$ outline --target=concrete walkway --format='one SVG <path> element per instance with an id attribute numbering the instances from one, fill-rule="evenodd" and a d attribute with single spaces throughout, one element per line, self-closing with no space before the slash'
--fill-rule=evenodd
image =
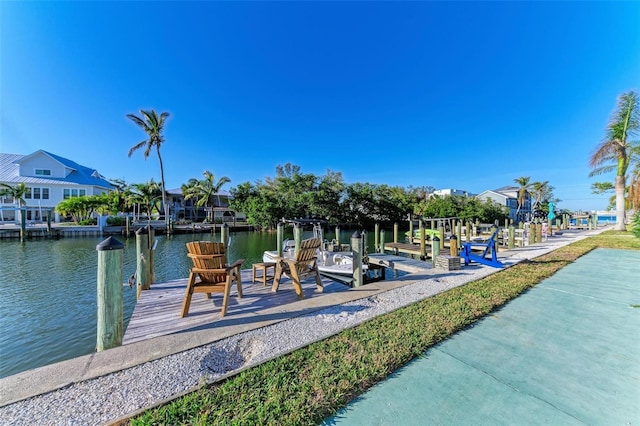
<path id="1" fill-rule="evenodd" d="M 640 252 L 599 249 L 584 256 L 494 313 L 425 353 L 423 357 L 403 368 L 359 398 L 325 424 L 372 425 L 401 424 L 405 425 L 450 424 L 460 425 L 537 424 L 634 425 L 640 422 Z"/>

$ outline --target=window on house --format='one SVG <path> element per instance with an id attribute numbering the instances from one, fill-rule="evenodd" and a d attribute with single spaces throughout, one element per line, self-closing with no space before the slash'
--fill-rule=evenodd
<path id="1" fill-rule="evenodd" d="M 51 170 L 49 169 L 35 169 L 35 175 L 38 176 L 51 176 Z"/>
<path id="2" fill-rule="evenodd" d="M 49 199 L 49 188 L 42 188 L 42 199 Z"/>
<path id="3" fill-rule="evenodd" d="M 80 189 L 74 188 L 70 189 L 68 188 L 64 188 L 63 191 L 63 199 L 67 199 L 69 198 L 81 196 L 85 196 L 86 194 L 86 189 Z"/>
<path id="4" fill-rule="evenodd" d="M 33 193 L 33 199 L 40 199 L 41 197 L 41 188 L 34 188 L 32 189 Z"/>
<path id="5" fill-rule="evenodd" d="M 27 187 L 25 192 L 24 197 L 26 199 L 31 199 L 32 197 L 32 189 L 29 187 Z"/>

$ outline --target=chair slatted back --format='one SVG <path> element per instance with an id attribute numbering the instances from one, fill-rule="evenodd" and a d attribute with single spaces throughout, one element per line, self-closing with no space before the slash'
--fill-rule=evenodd
<path id="1" fill-rule="evenodd" d="M 225 248 L 224 243 L 219 242 L 201 241 L 196 241 L 187 243 L 188 256 L 192 259 L 194 268 L 201 270 L 211 270 L 211 272 L 198 272 L 201 282 L 214 283 L 220 283 L 226 281 L 226 274 L 224 270 L 226 266 L 225 261 Z"/>
<path id="2" fill-rule="evenodd" d="M 317 269 L 316 259 L 317 251 L 321 245 L 321 241 L 316 238 L 312 238 L 301 241 L 300 248 L 296 253 L 295 257 L 295 261 L 291 262 L 295 265 L 296 269 L 301 276 L 305 276 Z"/>

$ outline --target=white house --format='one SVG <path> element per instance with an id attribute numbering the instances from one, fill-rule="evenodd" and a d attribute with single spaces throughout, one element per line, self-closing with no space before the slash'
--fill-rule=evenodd
<path id="1" fill-rule="evenodd" d="M 86 167 L 67 159 L 43 150 L 39 150 L 29 155 L 11 154 L 0 153 L 0 183 L 14 186 L 24 182 L 29 190 L 25 194 L 27 221 L 43 221 L 45 211 L 54 208 L 60 201 L 72 197 L 87 195 L 97 195 L 111 191 L 113 187 L 97 170 Z M 20 220 L 16 216 L 16 209 L 15 200 L 8 196 L 0 197 L 0 222 Z M 59 217 L 56 213 L 54 221 L 59 222 Z"/>
<path id="2" fill-rule="evenodd" d="M 448 196 L 455 196 L 470 197 L 474 195 L 469 192 L 464 190 L 463 190 L 447 188 L 448 189 L 442 189 L 436 190 L 431 194 L 429 195 Z"/>
<path id="3" fill-rule="evenodd" d="M 483 201 L 489 199 L 501 205 L 506 206 L 509 210 L 509 217 L 515 221 L 513 222 L 522 222 L 530 219 L 531 213 L 531 199 L 530 194 L 526 193 L 524 205 L 518 211 L 518 194 L 519 188 L 514 186 L 507 186 L 492 190 L 488 190 L 481 193 L 475 197 Z"/>

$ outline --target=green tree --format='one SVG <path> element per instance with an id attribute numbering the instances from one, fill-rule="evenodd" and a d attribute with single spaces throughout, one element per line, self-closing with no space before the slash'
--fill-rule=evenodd
<path id="1" fill-rule="evenodd" d="M 640 112 L 638 108 L 637 93 L 630 91 L 619 96 L 616 109 L 611 115 L 604 140 L 598 145 L 589 162 L 591 169 L 590 177 L 616 170 L 615 182 L 617 230 L 626 230 L 625 217 L 625 201 L 626 175 L 638 142 L 630 140 L 640 128 Z"/>
<path id="2" fill-rule="evenodd" d="M 155 110 L 151 109 L 150 111 L 140 110 L 141 117 L 131 114 L 127 114 L 127 117 L 133 121 L 137 125 L 147 134 L 148 138 L 134 145 L 129 151 L 128 156 L 131 157 L 134 152 L 144 147 L 144 158 L 147 159 L 154 147 L 158 157 L 160 169 L 161 181 L 162 203 L 165 216 L 165 222 L 168 229 L 169 215 L 166 192 L 163 163 L 160 151 L 161 146 L 165 141 L 163 133 L 165 122 L 169 116 L 169 112 L 163 112 L 158 116 Z"/>

